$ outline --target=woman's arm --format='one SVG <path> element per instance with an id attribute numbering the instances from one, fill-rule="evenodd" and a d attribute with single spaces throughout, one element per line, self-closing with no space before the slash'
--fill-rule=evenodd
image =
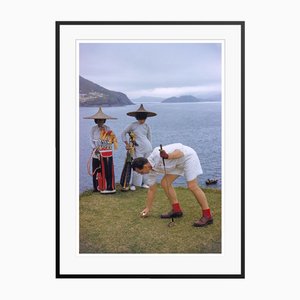
<path id="1" fill-rule="evenodd" d="M 95 130 L 93 126 L 90 131 L 89 138 L 90 145 L 93 150 L 96 146 L 96 144 L 94 140 L 94 130 Z"/>
<path id="2" fill-rule="evenodd" d="M 151 144 L 152 142 L 152 138 L 151 129 L 149 125 L 147 123 L 148 128 L 147 133 L 147 138 L 150 142 Z"/>
<path id="3" fill-rule="evenodd" d="M 127 145 L 128 143 L 126 135 L 128 133 L 131 131 L 132 131 L 132 124 L 129 125 L 125 128 L 121 134 L 122 141 Z"/>

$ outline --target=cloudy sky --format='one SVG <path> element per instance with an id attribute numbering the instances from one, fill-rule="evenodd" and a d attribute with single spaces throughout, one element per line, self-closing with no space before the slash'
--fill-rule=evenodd
<path id="1" fill-rule="evenodd" d="M 163 97 L 164 98 L 175 96 L 186 95 L 203 96 L 220 92 L 221 90 L 221 44 L 215 43 L 100 43 L 81 43 L 79 57 L 80 68 L 79 72 L 81 76 L 108 89 L 125 93 L 130 99 L 134 99 L 143 96 Z"/>

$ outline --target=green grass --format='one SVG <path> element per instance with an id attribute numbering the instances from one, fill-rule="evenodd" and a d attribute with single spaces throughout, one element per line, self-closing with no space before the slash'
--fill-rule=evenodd
<path id="1" fill-rule="evenodd" d="M 200 207 L 190 191 L 182 187 L 177 187 L 176 192 L 184 214 L 182 218 L 175 219 L 176 226 L 168 227 L 169 219 L 160 219 L 160 214 L 166 212 L 170 211 L 171 206 L 162 189 L 159 186 L 156 196 L 152 211 L 147 218 L 140 218 L 140 212 L 144 209 L 147 190 L 139 188 L 136 191 L 120 192 L 118 188 L 117 194 L 111 194 L 105 195 L 89 191 L 85 192 L 80 195 L 80 253 L 221 253 L 221 191 L 213 189 L 203 189 L 206 195 L 212 212 L 214 217 L 214 224 L 201 228 L 196 228 L 192 226 L 193 222 L 200 218 Z"/>

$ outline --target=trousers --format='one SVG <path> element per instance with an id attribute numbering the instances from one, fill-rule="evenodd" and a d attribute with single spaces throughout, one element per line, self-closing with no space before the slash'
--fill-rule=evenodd
<path id="1" fill-rule="evenodd" d="M 133 170 L 132 181 L 132 185 L 137 186 L 142 186 L 144 184 L 148 184 L 148 176 L 147 174 L 143 175 L 138 173 L 134 171 Z M 148 157 L 151 153 L 151 151 L 149 152 L 143 153 L 136 151 L 135 152 L 133 158 L 141 157 L 148 158 Z"/>

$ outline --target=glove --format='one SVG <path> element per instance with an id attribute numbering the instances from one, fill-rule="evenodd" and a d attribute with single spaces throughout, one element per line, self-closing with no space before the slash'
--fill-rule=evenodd
<path id="1" fill-rule="evenodd" d="M 160 157 L 162 157 L 164 159 L 168 159 L 169 157 L 169 155 L 164 151 L 166 150 L 161 150 L 160 153 Z"/>

